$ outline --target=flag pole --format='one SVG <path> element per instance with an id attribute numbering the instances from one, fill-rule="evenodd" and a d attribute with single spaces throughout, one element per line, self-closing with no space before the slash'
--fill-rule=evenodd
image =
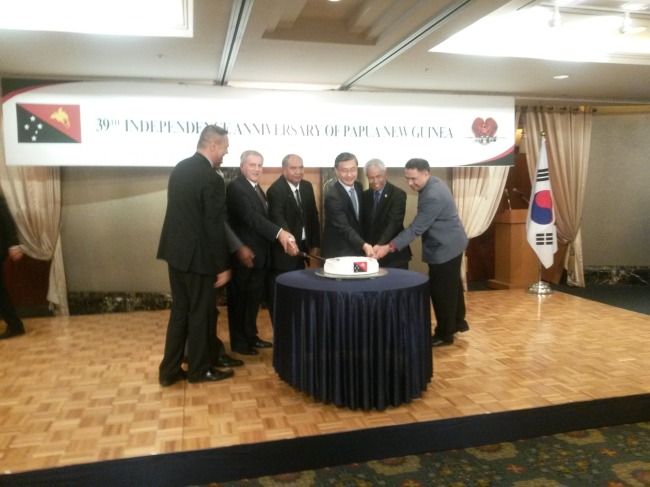
<path id="1" fill-rule="evenodd" d="M 538 282 L 534 283 L 528 288 L 527 292 L 531 294 L 544 295 L 548 295 L 553 293 L 553 292 L 549 284 L 542 280 L 542 266 L 541 261 L 538 260 Z"/>
<path id="2" fill-rule="evenodd" d="M 535 170 L 535 177 L 532 182 L 532 192 L 530 200 L 528 216 L 526 224 L 527 240 L 537 255 L 538 259 L 538 281 L 530 286 L 527 292 L 532 294 L 547 295 L 552 293 L 550 285 L 542 280 L 542 264 L 549 268 L 553 262 L 553 255 L 557 249 L 557 239 L 555 229 L 555 219 L 553 211 L 553 206 L 545 138 L 546 134 L 543 130 L 541 134 L 540 151 Z"/>

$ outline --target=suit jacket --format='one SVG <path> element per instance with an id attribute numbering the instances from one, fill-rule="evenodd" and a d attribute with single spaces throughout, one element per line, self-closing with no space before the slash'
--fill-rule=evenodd
<path id="1" fill-rule="evenodd" d="M 366 242 L 363 236 L 362 224 L 360 220 L 362 217 L 362 185 L 356 180 L 354 184 L 360 208 L 360 219 L 356 217 L 350 197 L 343 185 L 337 181 L 329 190 L 325 196 L 324 203 L 324 224 L 321 253 L 324 258 L 365 255 L 362 248 Z"/>
<path id="2" fill-rule="evenodd" d="M 207 275 L 215 275 L 228 269 L 228 251 L 225 238 L 224 225 L 226 212 L 225 201 L 225 186 L 222 178 L 215 173 L 210 162 L 202 154 L 196 153 L 192 156 L 178 163 L 171 173 L 168 185 L 168 196 L 167 207 L 156 258 L 165 260 L 171 267 L 184 272 L 190 272 Z"/>
<path id="3" fill-rule="evenodd" d="M 249 246 L 255 255 L 254 268 L 268 268 L 270 264 L 270 243 L 275 241 L 281 227 L 271 221 L 268 216 L 264 206 L 253 186 L 244 176 L 240 174 L 228 184 L 226 195 L 228 214 L 228 222 L 232 230 L 245 246 Z M 232 265 L 234 269 L 245 267 L 235 258 L 231 258 Z"/>
<path id="4" fill-rule="evenodd" d="M 403 222 L 406 209 L 406 192 L 386 181 L 379 203 L 374 221 L 372 215 L 374 204 L 374 192 L 371 188 L 363 192 L 363 220 L 364 235 L 368 243 L 383 245 L 388 243 L 404 229 Z M 381 267 L 389 267 L 406 264 L 410 261 L 412 253 L 408 245 L 397 252 L 387 254 L 384 258 L 379 261 Z"/>
<path id="5" fill-rule="evenodd" d="M 312 184 L 308 181 L 302 180 L 299 184 L 299 192 L 302 204 L 302 211 L 299 207 L 294 194 L 285 177 L 281 175 L 268 189 L 267 193 L 270 217 L 273 222 L 293 234 L 297 241 L 301 240 L 303 226 L 305 230 L 307 248 L 320 248 L 320 226 L 315 198 Z M 274 269 L 285 270 L 293 270 L 298 268 L 303 257 L 298 256 L 294 257 L 287 255 L 279 242 L 275 242 L 272 246 L 272 261 Z"/>
<path id="6" fill-rule="evenodd" d="M 7 257 L 9 248 L 20 244 L 17 236 L 17 230 L 14 219 L 9 209 L 4 196 L 0 195 L 0 265 L 2 265 L 2 261 Z"/>
<path id="7" fill-rule="evenodd" d="M 447 262 L 461 254 L 467 247 L 468 239 L 458 215 L 457 208 L 451 192 L 446 184 L 437 177 L 430 176 L 424 187 L 419 191 L 417 212 L 413 222 L 396 237 L 392 240 L 397 249 L 402 249 L 418 236 L 422 236 L 422 261 L 431 264 L 438 264 Z"/>

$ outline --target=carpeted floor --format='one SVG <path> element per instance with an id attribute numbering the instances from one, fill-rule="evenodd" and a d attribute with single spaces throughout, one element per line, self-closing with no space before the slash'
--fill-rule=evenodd
<path id="1" fill-rule="evenodd" d="M 648 422 L 567 433 L 537 438 L 444 452 L 414 455 L 280 475 L 210 485 L 224 487 L 287 487 L 332 486 L 349 487 L 394 486 L 414 487 L 421 486 L 515 486 L 519 487 L 584 486 L 622 487 L 650 485 L 650 424 Z"/>
<path id="2" fill-rule="evenodd" d="M 551 287 L 554 292 L 561 292 L 613 306 L 641 313 L 650 315 L 650 286 L 646 285 L 610 284 L 589 284 L 583 288 L 575 287 L 563 283 L 555 285 L 554 283 Z M 494 290 L 487 285 L 487 281 L 477 281 L 468 283 L 468 290 L 473 291 Z"/>
<path id="3" fill-rule="evenodd" d="M 561 284 L 552 286 L 554 290 L 562 292 L 609 305 L 645 314 L 650 314 L 650 286 L 646 285 L 631 285 L 619 284 L 615 285 L 607 284 L 592 284 L 582 288 L 573 287 L 565 284 Z"/>

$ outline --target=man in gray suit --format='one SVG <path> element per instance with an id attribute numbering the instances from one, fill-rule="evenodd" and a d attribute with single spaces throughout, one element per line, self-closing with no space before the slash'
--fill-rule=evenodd
<path id="1" fill-rule="evenodd" d="M 468 240 L 461 221 L 451 192 L 446 184 L 438 178 L 431 176 L 428 161 L 416 158 L 408 161 L 405 166 L 405 177 L 410 188 L 419 191 L 417 212 L 413 222 L 386 245 L 378 245 L 373 248 L 378 259 L 392 252 L 396 252 L 405 247 L 418 236 L 422 236 L 422 260 L 428 264 L 430 293 L 437 324 L 432 340 L 432 347 L 453 344 L 454 333 L 468 331 L 469 327 L 465 319 L 465 304 L 460 272 L 463 253 L 467 246 Z"/>

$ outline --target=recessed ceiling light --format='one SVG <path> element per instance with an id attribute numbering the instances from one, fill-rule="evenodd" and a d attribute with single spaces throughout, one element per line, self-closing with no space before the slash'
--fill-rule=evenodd
<path id="1" fill-rule="evenodd" d="M 559 74 L 561 75 L 557 75 L 553 76 L 553 79 L 560 80 L 567 79 L 571 76 L 567 74 Z"/>

